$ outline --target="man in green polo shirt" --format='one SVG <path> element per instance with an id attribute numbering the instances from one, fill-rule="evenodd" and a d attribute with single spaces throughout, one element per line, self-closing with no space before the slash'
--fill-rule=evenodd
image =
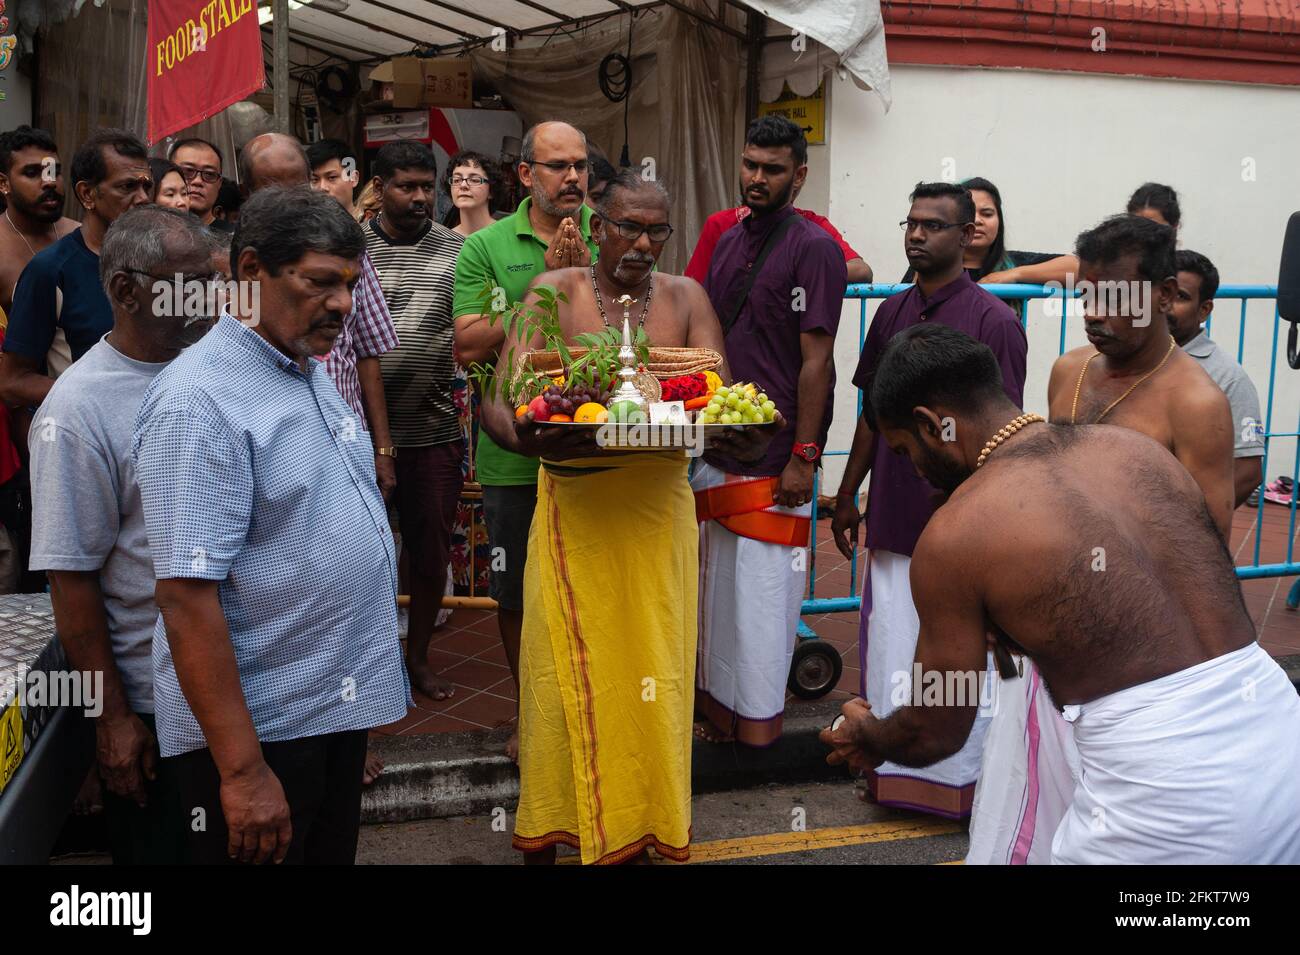
<path id="1" fill-rule="evenodd" d="M 529 129 L 523 138 L 518 173 L 520 181 L 530 192 L 513 215 L 471 234 L 464 242 L 456 265 L 453 308 L 456 350 L 462 365 L 493 363 L 504 340 L 504 327 L 482 312 L 485 287 L 502 290 L 507 303 L 521 302 L 532 279 L 544 272 L 560 268 L 589 265 L 598 250 L 590 234 L 591 209 L 584 204 L 587 185 L 587 146 L 584 134 L 565 122 L 543 122 Z M 475 461 L 477 478 L 483 487 L 484 512 L 493 556 L 490 594 L 497 602 L 501 636 L 518 692 L 518 657 L 523 618 L 523 578 L 528 536 L 536 500 L 538 461 L 506 451 L 495 444 L 485 430 L 480 430 Z M 512 759 L 517 757 L 517 728 L 506 748 Z"/>

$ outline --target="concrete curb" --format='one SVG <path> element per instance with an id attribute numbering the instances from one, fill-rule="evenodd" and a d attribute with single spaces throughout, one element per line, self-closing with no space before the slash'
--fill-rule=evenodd
<path id="1" fill-rule="evenodd" d="M 502 728 L 493 731 L 375 737 L 371 749 L 384 761 L 386 769 L 380 779 L 363 791 L 362 822 L 368 824 L 487 814 L 498 808 L 512 813 L 517 805 L 519 790 L 518 768 L 503 754 L 510 729 Z M 711 744 L 696 739 L 692 751 L 692 792 L 699 793 L 738 790 L 767 784 L 844 779 L 846 770 L 825 764 L 826 749 L 817 736 L 840 712 L 840 702 L 825 701 L 801 705 L 788 713 L 782 738 L 769 748 L 759 750 L 732 744 Z M 1293 685 L 1300 691 L 1300 654 L 1276 658 Z"/>
<path id="2" fill-rule="evenodd" d="M 504 754 L 508 727 L 493 731 L 373 737 L 370 749 L 386 763 L 383 775 L 362 793 L 362 823 L 370 824 L 490 813 L 499 807 L 513 813 L 519 796 L 518 768 Z M 820 702 L 800 706 L 786 719 L 783 737 L 771 747 L 759 750 L 732 744 L 711 744 L 696 739 L 692 752 L 692 790 L 697 793 L 747 788 L 769 783 L 844 778 L 844 770 L 825 764 L 826 749 L 816 736 L 841 711 L 839 702 Z"/>

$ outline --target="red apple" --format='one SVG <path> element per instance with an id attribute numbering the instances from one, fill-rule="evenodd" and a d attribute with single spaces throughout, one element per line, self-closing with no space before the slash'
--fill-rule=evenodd
<path id="1" fill-rule="evenodd" d="M 540 422 L 544 422 L 548 420 L 550 416 L 550 408 L 543 396 L 538 396 L 529 403 L 528 408 L 533 415 L 534 420 Z"/>

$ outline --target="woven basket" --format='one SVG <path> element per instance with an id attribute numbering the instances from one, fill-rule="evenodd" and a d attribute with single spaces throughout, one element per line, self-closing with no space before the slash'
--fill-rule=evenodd
<path id="1" fill-rule="evenodd" d="M 658 381 L 709 370 L 716 370 L 722 364 L 722 356 L 712 349 L 677 347 L 653 347 L 649 347 L 649 359 L 646 363 L 647 371 Z M 524 353 L 519 360 L 518 368 L 527 367 L 553 377 L 563 374 L 564 370 L 558 351 L 552 350 L 537 350 Z M 577 358 L 586 354 L 587 348 L 574 346 L 570 351 L 571 358 Z"/>

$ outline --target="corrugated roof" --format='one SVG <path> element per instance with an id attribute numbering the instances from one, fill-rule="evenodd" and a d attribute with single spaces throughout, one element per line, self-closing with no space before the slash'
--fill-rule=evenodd
<path id="1" fill-rule="evenodd" d="M 661 5 L 666 0 L 351 0 L 341 13 L 306 5 L 291 9 L 289 16 L 291 38 L 306 46 L 350 60 L 380 59 L 429 47 L 449 47 L 468 43 L 487 42 L 504 33 L 513 39 L 523 35 L 559 28 L 582 21 L 623 15 L 631 10 Z M 266 21 L 262 27 L 269 34 L 272 24 Z"/>

